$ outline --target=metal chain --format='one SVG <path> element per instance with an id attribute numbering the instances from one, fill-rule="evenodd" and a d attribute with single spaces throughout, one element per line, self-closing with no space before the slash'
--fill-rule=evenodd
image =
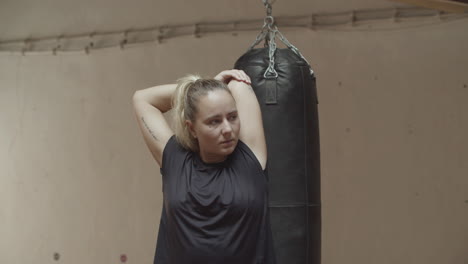
<path id="1" fill-rule="evenodd" d="M 264 5 L 265 5 L 267 16 L 267 17 L 271 17 L 272 15 L 272 5 L 274 1 L 272 2 L 269 0 L 262 0 Z"/>
<path id="2" fill-rule="evenodd" d="M 272 12 L 272 8 L 271 4 L 267 3 L 269 4 L 265 4 L 265 6 L 267 10 L 267 16 L 271 16 Z"/>
<path id="3" fill-rule="evenodd" d="M 278 74 L 274 67 L 275 65 L 275 54 L 277 46 L 276 47 L 275 38 L 277 31 L 278 33 L 277 29 L 273 30 L 269 30 L 269 65 L 265 72 L 264 73 L 264 78 L 277 78 Z"/>
<path id="4" fill-rule="evenodd" d="M 254 42 L 249 48 L 248 50 L 251 50 L 263 40 L 264 40 L 267 34 L 268 34 L 267 25 L 265 22 L 264 24 L 261 31 L 257 36 L 255 41 Z"/>
<path id="5" fill-rule="evenodd" d="M 264 73 L 264 78 L 277 78 L 278 74 L 275 68 L 275 54 L 277 47 L 275 40 L 277 34 L 282 42 L 297 55 L 305 61 L 309 67 L 311 75 L 314 73 L 309 63 L 304 56 L 300 53 L 298 49 L 287 40 L 276 27 L 274 19 L 271 15 L 272 11 L 272 7 L 271 6 L 273 2 L 269 2 L 272 0 L 262 0 L 264 4 L 267 9 L 267 15 L 264 20 L 264 24 L 261 31 L 257 36 L 253 44 L 249 47 L 249 51 L 251 50 L 263 40 L 265 40 L 265 47 L 269 47 L 269 63 L 268 67 Z"/>
<path id="6" fill-rule="evenodd" d="M 275 0 L 262 0 L 262 1 L 264 5 L 269 4 L 271 5 L 277 1 Z"/>
<path id="7" fill-rule="evenodd" d="M 303 59 L 306 62 L 310 69 L 310 73 L 312 74 L 314 73 L 311 67 L 309 62 L 307 60 L 294 45 L 292 45 L 279 31 L 277 32 L 281 41 L 290 49 L 297 55 Z"/>
<path id="8" fill-rule="evenodd" d="M 271 0 L 262 0 L 263 3 L 267 9 L 267 15 L 265 19 L 264 20 L 264 24 L 261 31 L 257 36 L 255 41 L 254 42 L 249 48 L 248 50 L 251 50 L 263 40 L 265 40 L 265 47 L 267 47 L 269 43 L 269 34 L 268 34 L 272 28 L 274 24 L 274 20 L 272 16 L 271 17 L 272 11 L 272 6 L 271 6 L 274 2 L 276 0 L 272 0 L 274 1 L 272 3 Z"/>

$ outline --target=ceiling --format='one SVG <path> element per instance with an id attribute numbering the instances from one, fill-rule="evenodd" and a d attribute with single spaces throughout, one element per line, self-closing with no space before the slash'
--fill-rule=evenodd
<path id="1" fill-rule="evenodd" d="M 259 19 L 265 17 L 265 9 L 261 0 L 138 0 L 45 0 L 0 0 L 0 41 L 13 40 L 85 33 L 93 32 L 116 31 L 165 25 L 172 25 L 190 23 L 215 22 L 252 19 Z M 399 7 L 403 7 L 407 5 L 385 0 L 276 0 L 273 4 L 273 16 L 293 16 L 367 9 Z"/>

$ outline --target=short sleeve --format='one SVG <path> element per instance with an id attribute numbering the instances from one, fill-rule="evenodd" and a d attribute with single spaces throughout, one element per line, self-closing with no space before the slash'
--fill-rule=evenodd
<path id="1" fill-rule="evenodd" d="M 166 144 L 166 145 L 163 151 L 162 160 L 162 164 L 160 170 L 160 171 L 163 176 L 170 172 L 170 168 L 174 168 L 174 166 L 180 166 L 182 160 L 184 160 L 188 152 L 188 151 L 183 148 L 177 141 L 175 135 L 172 135 Z"/>
<path id="2" fill-rule="evenodd" d="M 254 162 L 255 166 L 260 172 L 264 173 L 268 181 L 267 169 L 267 166 L 265 166 L 265 169 L 262 169 L 262 167 L 259 160 L 258 160 L 256 156 L 247 144 L 246 145 L 243 141 L 239 140 L 239 145 L 242 150 L 249 156 L 251 161 Z"/>

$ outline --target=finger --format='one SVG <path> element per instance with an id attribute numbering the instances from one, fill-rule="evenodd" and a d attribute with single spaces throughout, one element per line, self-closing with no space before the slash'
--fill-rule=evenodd
<path id="1" fill-rule="evenodd" d="M 250 77 L 243 71 L 242 70 L 242 75 L 244 80 L 245 80 L 246 83 L 251 83 Z"/>
<path id="2" fill-rule="evenodd" d="M 243 72 L 245 73 L 248 80 L 251 81 L 251 78 L 250 77 L 247 73 Z"/>
<path id="3" fill-rule="evenodd" d="M 239 77 L 240 75 L 241 80 L 246 81 L 247 81 L 247 77 L 245 73 L 241 70 L 239 70 L 238 73 Z"/>
<path id="4" fill-rule="evenodd" d="M 246 81 L 251 82 L 250 77 L 244 72 L 243 72 L 245 76 Z"/>
<path id="5" fill-rule="evenodd" d="M 244 79 L 244 78 L 240 72 L 238 70 L 235 74 L 236 78 L 237 79 L 241 81 L 245 80 Z"/>
<path id="6" fill-rule="evenodd" d="M 251 84 L 251 81 L 249 76 L 242 70 L 232 69 L 233 70 L 228 70 L 226 74 L 235 79 L 238 81 L 244 82 L 248 84 Z"/>

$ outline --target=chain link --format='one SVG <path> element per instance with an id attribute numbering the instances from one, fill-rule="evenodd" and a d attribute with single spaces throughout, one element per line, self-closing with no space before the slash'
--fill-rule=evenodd
<path id="1" fill-rule="evenodd" d="M 271 5 L 277 1 L 275 0 L 262 0 L 263 4 L 265 5 L 270 4 Z"/>
<path id="2" fill-rule="evenodd" d="M 293 45 L 278 31 L 279 32 L 277 32 L 281 41 L 290 49 L 297 55 L 303 59 L 306 62 L 310 69 L 310 73 L 312 74 L 314 73 L 309 63 L 306 58 L 302 55 L 298 49 Z"/>
<path id="3" fill-rule="evenodd" d="M 265 6 L 267 10 L 267 16 L 271 16 L 272 14 L 272 8 L 271 4 L 266 4 Z"/>
<path id="4" fill-rule="evenodd" d="M 276 28 L 275 30 L 270 30 L 269 33 L 269 65 L 265 72 L 264 73 L 264 78 L 277 78 L 278 74 L 274 67 L 275 65 L 275 54 L 277 46 L 276 45 L 275 41 L 276 33 L 278 32 Z"/>
<path id="5" fill-rule="evenodd" d="M 251 50 L 263 40 L 265 40 L 265 47 L 268 47 L 269 53 L 269 63 L 268 67 L 264 73 L 264 78 L 277 78 L 278 74 L 275 68 L 275 54 L 277 47 L 275 40 L 277 33 L 280 40 L 290 49 L 298 56 L 304 60 L 309 67 L 311 75 L 314 73 L 309 63 L 296 47 L 289 42 L 281 33 L 276 27 L 274 19 L 271 14 L 272 12 L 272 8 L 271 6 L 274 1 L 270 3 L 270 0 L 262 0 L 267 10 L 267 15 L 264 20 L 264 24 L 261 31 L 257 36 L 253 44 L 249 47 L 249 51 Z"/>

